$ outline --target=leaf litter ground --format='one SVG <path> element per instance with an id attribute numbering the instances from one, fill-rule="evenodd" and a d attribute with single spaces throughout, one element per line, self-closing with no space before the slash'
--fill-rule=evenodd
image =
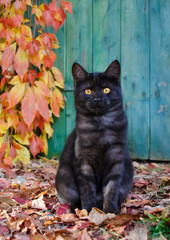
<path id="1" fill-rule="evenodd" d="M 146 163 L 142 163 L 134 162 L 134 166 L 135 172 L 133 189 L 126 202 L 121 207 L 121 213 L 118 215 L 104 213 L 97 208 L 93 208 L 89 214 L 84 210 L 77 209 L 75 214 L 71 213 L 69 207 L 64 204 L 60 204 L 57 200 L 56 195 L 57 195 L 54 184 L 56 171 L 59 161 L 43 159 L 45 160 L 33 160 L 30 165 L 26 166 L 21 163 L 16 164 L 11 171 L 6 172 L 0 168 L 0 240 L 16 239 L 21 240 L 58 239 L 56 240 L 70 239 L 87 240 L 92 239 L 101 240 L 110 239 L 141 240 L 160 239 L 165 240 L 170 238 L 169 208 L 170 204 L 169 192 L 170 188 L 170 171 L 168 164 Z"/>

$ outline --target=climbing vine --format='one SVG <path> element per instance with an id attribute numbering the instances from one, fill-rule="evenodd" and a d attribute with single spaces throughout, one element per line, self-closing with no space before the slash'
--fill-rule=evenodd
<path id="1" fill-rule="evenodd" d="M 64 107 L 63 95 L 60 90 L 64 87 L 64 81 L 63 76 L 59 69 L 54 64 L 56 59 L 56 55 L 53 49 L 59 49 L 59 44 L 56 35 L 47 31 L 48 27 L 52 26 L 57 34 L 58 29 L 63 25 L 66 18 L 66 12 L 72 13 L 72 6 L 70 2 L 66 1 L 54 0 L 49 4 L 31 0 L 0 0 L 0 166 L 7 168 L 11 166 L 13 162 L 20 160 L 26 163 L 30 161 L 31 153 L 34 158 L 40 152 L 48 153 L 48 144 L 47 139 L 53 135 L 53 130 L 51 125 L 53 121 L 53 115 L 59 118 L 60 112 L 60 108 Z"/>

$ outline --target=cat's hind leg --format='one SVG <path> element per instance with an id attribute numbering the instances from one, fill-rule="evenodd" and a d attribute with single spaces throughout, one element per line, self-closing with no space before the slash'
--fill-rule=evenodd
<path id="1" fill-rule="evenodd" d="M 60 167 L 56 176 L 56 180 L 55 183 L 57 191 L 57 197 L 60 203 L 65 203 L 69 205 L 72 211 L 76 208 L 80 208 L 80 197 L 79 192 L 77 186 L 75 182 L 74 176 L 71 176 L 70 172 L 66 169 L 62 168 L 60 170 Z"/>

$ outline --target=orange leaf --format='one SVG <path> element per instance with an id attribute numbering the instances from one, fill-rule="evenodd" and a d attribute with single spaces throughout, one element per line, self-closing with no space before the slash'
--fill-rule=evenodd
<path id="1" fill-rule="evenodd" d="M 35 83 L 39 90 L 40 91 L 41 91 L 43 95 L 49 97 L 50 94 L 49 89 L 46 84 L 41 81 L 36 81 Z"/>
<path id="2" fill-rule="evenodd" d="M 33 38 L 32 41 L 27 44 L 27 48 L 29 51 L 29 53 L 31 56 L 35 54 L 39 53 L 40 48 L 40 44 L 41 45 L 39 41 Z"/>
<path id="3" fill-rule="evenodd" d="M 33 123 L 34 127 L 34 130 L 38 129 L 37 128 L 38 126 L 43 133 L 44 127 L 44 123 L 45 125 L 44 119 L 39 113 L 37 110 L 36 115 Z"/>
<path id="4" fill-rule="evenodd" d="M 61 22 L 57 20 L 54 20 L 53 18 L 52 23 L 52 27 L 54 28 L 55 32 L 56 34 L 61 25 Z"/>
<path id="5" fill-rule="evenodd" d="M 7 108 L 11 108 L 13 107 L 21 100 L 24 95 L 25 91 L 25 83 L 21 84 L 23 83 L 19 84 L 18 84 L 13 87 L 10 91 L 8 95 L 8 99 L 9 107 Z"/>
<path id="6" fill-rule="evenodd" d="M 13 145 L 15 148 L 16 149 L 21 150 L 22 149 L 22 145 L 21 145 L 18 143 L 14 141 L 13 140 Z"/>
<path id="7" fill-rule="evenodd" d="M 9 156 L 5 158 L 4 157 L 3 162 L 7 165 L 8 165 L 12 167 L 12 158 L 13 157 Z"/>
<path id="8" fill-rule="evenodd" d="M 19 135 L 20 133 L 23 139 L 24 139 L 28 130 L 27 126 L 26 125 L 23 121 L 22 121 L 18 123 L 16 130 Z"/>
<path id="9" fill-rule="evenodd" d="M 27 43 L 26 36 L 22 33 L 20 29 L 18 29 L 18 31 L 16 33 L 16 39 L 17 43 L 22 49 L 26 49 Z"/>
<path id="10" fill-rule="evenodd" d="M 54 91 L 51 98 L 50 107 L 51 105 L 51 109 L 53 113 L 56 117 L 59 117 L 60 115 L 60 108 L 57 97 Z"/>
<path id="11" fill-rule="evenodd" d="M 35 159 L 35 157 L 39 152 L 44 150 L 43 147 L 44 149 L 44 144 L 42 140 L 37 136 L 36 137 L 35 133 L 33 137 L 29 139 L 30 143 L 29 149 L 32 154 L 34 157 Z"/>
<path id="12" fill-rule="evenodd" d="M 0 159 L 1 161 L 4 157 L 6 152 L 5 152 L 8 144 L 9 143 L 6 142 L 2 143 L 2 144 L 0 148 Z"/>
<path id="13" fill-rule="evenodd" d="M 18 115 L 14 113 L 12 120 L 12 123 L 15 130 L 16 130 L 17 126 L 19 122 L 19 120 Z"/>
<path id="14" fill-rule="evenodd" d="M 34 92 L 36 97 L 38 108 L 39 109 L 37 109 L 40 114 L 45 120 L 46 121 L 48 122 L 50 118 L 49 110 L 48 106 L 48 102 L 47 99 L 41 91 L 38 91 L 40 90 L 36 87 L 34 87 Z"/>
<path id="15" fill-rule="evenodd" d="M 16 150 L 12 144 L 11 145 L 9 154 L 11 158 L 12 157 L 13 160 L 15 158 L 17 154 Z"/>
<path id="16" fill-rule="evenodd" d="M 16 48 L 16 43 L 14 43 L 6 49 L 5 50 L 2 55 L 1 63 L 2 69 L 2 73 L 3 73 L 13 64 Z"/>
<path id="17" fill-rule="evenodd" d="M 26 72 L 29 66 L 29 62 L 28 57 L 25 51 L 20 47 L 19 48 L 15 56 L 14 61 L 14 67 L 18 75 L 20 76 L 21 80 L 23 79 L 24 75 Z"/>
<path id="18" fill-rule="evenodd" d="M 35 79 L 37 76 L 38 75 L 36 71 L 31 69 L 32 70 L 28 70 L 24 76 L 23 81 L 24 82 L 28 82 L 32 85 L 34 85 Z"/>
<path id="19" fill-rule="evenodd" d="M 66 16 L 66 14 L 61 6 L 60 7 L 57 12 L 58 12 L 58 13 L 61 20 L 62 25 L 63 24 L 65 20 Z"/>
<path id="20" fill-rule="evenodd" d="M 29 87 L 22 101 L 21 108 L 22 115 L 24 120 L 28 127 L 29 127 L 34 120 L 36 112 L 36 99 L 33 93 L 31 88 Z"/>
<path id="21" fill-rule="evenodd" d="M 18 15 L 14 15 L 11 19 L 15 26 L 19 27 L 20 29 L 21 25 L 22 21 L 23 23 L 23 16 L 20 14 L 16 14 Z"/>
<path id="22" fill-rule="evenodd" d="M 61 1 L 61 4 L 64 9 L 68 12 L 72 14 L 73 14 L 72 9 L 72 4 L 70 2 L 66 1 Z"/>
<path id="23" fill-rule="evenodd" d="M 42 39 L 42 43 L 49 49 L 51 49 L 53 45 L 53 41 L 54 42 L 58 43 L 57 39 L 55 35 L 51 33 L 44 33 L 40 36 Z"/>
<path id="24" fill-rule="evenodd" d="M 49 54 L 45 55 L 43 59 L 43 63 L 45 68 L 50 67 L 48 68 L 52 68 L 52 67 L 56 59 L 56 55 L 53 51 L 49 51 Z"/>
<path id="25" fill-rule="evenodd" d="M 26 10 L 26 7 L 21 1 L 17 0 L 14 2 L 14 6 L 16 10 L 20 9 L 24 11 Z"/>
<path id="26" fill-rule="evenodd" d="M 53 14 L 49 7 L 45 4 L 44 5 L 45 10 L 43 12 L 42 17 L 44 18 L 46 26 L 47 26 L 48 29 L 49 25 L 51 25 L 53 18 Z"/>
<path id="27" fill-rule="evenodd" d="M 40 62 L 40 55 L 39 57 L 38 53 L 37 53 L 33 55 L 30 55 L 30 59 L 29 57 L 31 63 L 40 69 L 40 65 L 41 67 Z"/>

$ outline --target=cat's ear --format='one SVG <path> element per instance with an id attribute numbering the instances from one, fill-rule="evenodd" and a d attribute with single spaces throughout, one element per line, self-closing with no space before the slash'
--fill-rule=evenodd
<path id="1" fill-rule="evenodd" d="M 75 86 L 77 82 L 77 81 L 85 79 L 86 75 L 87 77 L 87 73 L 86 71 L 80 64 L 76 63 L 74 63 L 72 67 L 72 73 L 74 80 Z"/>
<path id="2" fill-rule="evenodd" d="M 119 61 L 117 60 L 116 60 L 112 62 L 108 67 L 104 73 L 105 73 L 105 75 L 111 78 L 112 78 L 117 81 L 118 84 L 120 84 L 120 74 L 121 70 Z"/>

